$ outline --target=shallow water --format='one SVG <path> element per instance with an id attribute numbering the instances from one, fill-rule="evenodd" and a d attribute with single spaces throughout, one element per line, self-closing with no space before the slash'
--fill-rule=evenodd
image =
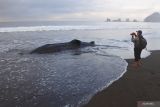
<path id="1" fill-rule="evenodd" d="M 16 53 L 18 52 L 11 51 L 5 54 L 1 54 L 0 63 L 1 67 L 0 68 L 0 98 L 0 102 L 1 100 L 0 106 L 11 107 L 9 106 L 38 107 L 46 107 L 44 106 L 51 107 L 62 107 L 66 105 L 75 107 L 85 103 L 98 91 L 101 90 L 112 82 L 113 80 L 118 78 L 125 71 L 127 64 L 124 60 L 118 57 L 110 56 L 105 56 L 97 55 L 94 53 L 86 53 L 80 52 L 78 50 L 74 51 L 66 52 L 60 54 L 40 55 L 33 55 L 35 54 L 29 55 L 30 54 L 20 55 Z"/>

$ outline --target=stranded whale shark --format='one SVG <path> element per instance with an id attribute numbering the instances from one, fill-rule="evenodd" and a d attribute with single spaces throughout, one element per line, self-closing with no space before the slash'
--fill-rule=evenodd
<path id="1" fill-rule="evenodd" d="M 37 48 L 29 53 L 31 53 L 31 54 L 35 53 L 40 54 L 51 53 L 58 52 L 66 50 L 71 50 L 75 49 L 82 48 L 89 46 L 95 46 L 95 42 L 94 41 L 88 42 L 83 42 L 79 40 L 75 39 L 69 42 L 63 43 L 50 44 L 47 44 Z"/>

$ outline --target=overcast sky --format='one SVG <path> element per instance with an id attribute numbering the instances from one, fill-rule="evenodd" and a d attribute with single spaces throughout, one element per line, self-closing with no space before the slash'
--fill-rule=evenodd
<path id="1" fill-rule="evenodd" d="M 21 21 L 48 20 L 97 20 L 102 21 L 106 19 L 108 17 L 114 19 L 119 18 L 126 19 L 124 18 L 129 18 L 133 19 L 134 18 L 139 20 L 143 20 L 143 18 L 150 14 L 154 12 L 160 12 L 160 0 L 0 0 L 0 21 Z"/>

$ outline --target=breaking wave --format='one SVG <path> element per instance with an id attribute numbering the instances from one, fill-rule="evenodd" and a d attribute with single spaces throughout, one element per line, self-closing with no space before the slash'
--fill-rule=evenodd
<path id="1" fill-rule="evenodd" d="M 68 25 L 66 26 L 37 26 L 21 27 L 6 27 L 0 28 L 0 31 L 1 33 L 6 32 L 20 32 L 35 31 L 51 31 L 66 30 L 99 30 L 110 29 L 114 30 L 112 29 L 124 29 L 124 28 L 126 29 L 136 29 L 136 27 L 134 28 L 129 28 L 127 27 L 125 28 L 125 26 L 123 27 L 115 27 L 113 28 L 112 26 L 108 26 L 104 25 L 100 26 L 87 25 L 73 26 L 74 25 L 68 26 Z M 148 29 L 150 28 L 145 28 Z"/>

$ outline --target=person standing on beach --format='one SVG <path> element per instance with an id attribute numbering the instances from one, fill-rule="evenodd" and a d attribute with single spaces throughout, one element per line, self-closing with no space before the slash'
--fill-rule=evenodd
<path id="1" fill-rule="evenodd" d="M 129 35 L 132 35 L 131 41 L 134 43 L 134 54 L 135 60 L 133 65 L 136 67 L 142 66 L 141 65 L 141 53 L 144 48 L 146 48 L 147 43 L 146 39 L 142 36 L 142 32 L 143 31 L 139 30 L 138 31 L 137 30 L 135 34 L 134 32 Z"/>

